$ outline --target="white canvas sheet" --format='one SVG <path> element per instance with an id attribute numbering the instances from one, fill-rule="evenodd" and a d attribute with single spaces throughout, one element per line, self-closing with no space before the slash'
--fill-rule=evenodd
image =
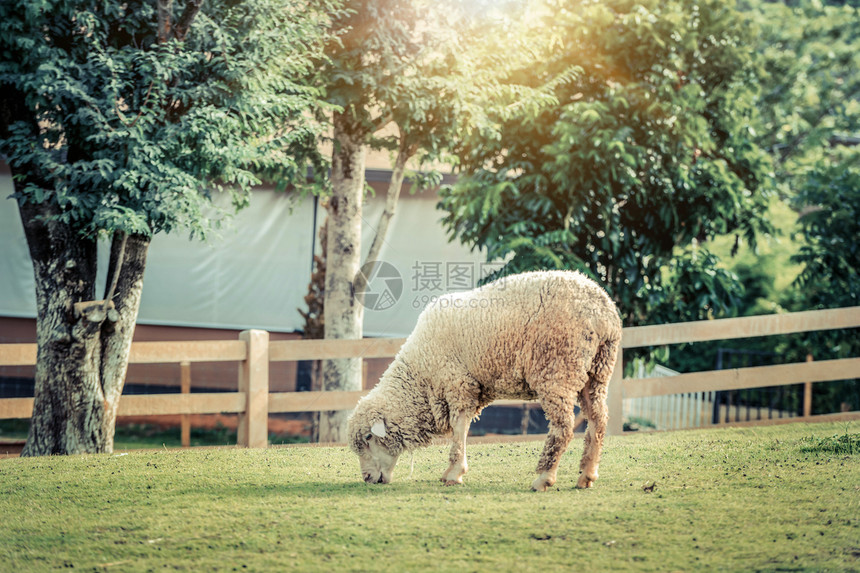
<path id="1" fill-rule="evenodd" d="M 231 224 L 207 244 L 189 241 L 186 235 L 156 235 L 150 247 L 138 322 L 148 324 L 239 329 L 254 328 L 285 332 L 301 330 L 303 321 L 296 308 L 302 307 L 310 278 L 315 229 L 312 197 L 296 203 L 284 194 L 269 190 L 256 190 L 249 207 L 236 215 Z M 481 253 L 471 252 L 457 243 L 449 243 L 439 222 L 442 213 L 434 209 L 438 198 L 432 193 L 410 196 L 404 192 L 380 259 L 392 264 L 401 281 L 400 296 L 365 312 L 365 336 L 404 336 L 411 332 L 421 308 L 436 295 L 475 286 L 481 274 L 487 271 Z M 15 203 L 7 197 L 13 192 L 10 175 L 0 175 L 0 316 L 36 317 L 32 267 Z M 364 207 L 363 244 L 366 255 L 383 205 L 383 197 L 368 198 Z M 370 291 L 382 293 L 397 277 L 371 280 Z M 100 251 L 100 270 L 106 266 L 107 244 Z M 319 208 L 317 226 L 323 222 L 326 212 Z"/>

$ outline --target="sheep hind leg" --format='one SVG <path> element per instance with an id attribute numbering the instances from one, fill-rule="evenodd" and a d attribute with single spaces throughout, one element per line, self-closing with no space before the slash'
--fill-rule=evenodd
<path id="1" fill-rule="evenodd" d="M 471 421 L 471 417 L 465 412 L 459 412 L 454 418 L 452 425 L 453 429 L 452 446 L 450 451 L 449 460 L 450 464 L 447 470 L 442 474 L 441 481 L 448 486 L 462 484 L 462 476 L 468 471 L 468 467 L 465 450 L 465 443 Z"/>
<path id="2" fill-rule="evenodd" d="M 584 451 L 580 466 L 581 473 L 577 483 L 577 488 L 590 488 L 598 478 L 598 471 L 608 419 L 608 411 L 606 403 L 607 385 L 597 381 L 592 377 L 587 385 L 580 393 L 580 405 L 587 418 L 588 422 L 584 443 Z"/>
<path id="3" fill-rule="evenodd" d="M 603 343 L 599 348 L 593 360 L 586 385 L 579 394 L 580 405 L 588 420 L 583 455 L 580 466 L 581 472 L 577 485 L 578 488 L 591 488 L 598 477 L 598 469 L 608 422 L 608 412 L 607 401 L 608 385 L 614 369 L 619 349 L 619 344 L 617 340 L 610 340 Z"/>

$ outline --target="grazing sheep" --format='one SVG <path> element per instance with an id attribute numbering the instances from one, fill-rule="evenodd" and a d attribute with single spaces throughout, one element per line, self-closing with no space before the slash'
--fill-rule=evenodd
<path id="1" fill-rule="evenodd" d="M 475 290 L 442 296 L 422 312 L 414 329 L 375 388 L 359 402 L 349 421 L 350 448 L 359 456 L 363 479 L 369 483 L 390 483 L 399 454 L 429 445 L 434 436 L 453 434 L 449 466 L 440 479 L 447 485 L 459 484 L 467 470 L 465 442 L 470 422 L 488 405 L 498 399 L 538 399 L 551 425 L 537 468 L 538 475 L 531 488 L 541 492 L 555 483 L 558 464 L 574 433 L 574 404 L 578 401 L 588 420 L 578 488 L 591 487 L 598 476 L 598 468 L 608 416 L 606 403 L 607 389 L 620 345 L 621 323 L 614 303 L 598 285 L 578 272 L 546 271 L 507 276 Z"/>

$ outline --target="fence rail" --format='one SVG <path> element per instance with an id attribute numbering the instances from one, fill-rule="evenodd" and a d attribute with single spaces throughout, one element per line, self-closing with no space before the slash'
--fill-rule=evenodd
<path id="1" fill-rule="evenodd" d="M 703 392 L 717 390 L 730 390 L 778 386 L 815 381 L 819 382 L 849 379 L 860 376 L 860 358 L 842 359 L 733 369 L 680 374 L 672 377 L 623 379 L 624 399 L 675 394 Z"/>
<path id="2" fill-rule="evenodd" d="M 276 361 L 316 360 L 354 357 L 367 358 L 386 358 L 395 356 L 405 339 L 319 340 L 269 341 L 268 331 L 243 331 L 236 341 L 142 342 L 132 343 L 129 362 L 133 364 L 178 363 L 230 361 L 240 363 L 237 392 L 145 395 L 123 395 L 120 400 L 118 416 L 228 413 L 239 414 L 238 444 L 249 447 L 265 447 L 267 443 L 267 419 L 269 413 L 308 412 L 351 409 L 367 391 L 339 392 L 269 392 L 269 363 Z M 693 373 L 661 378 L 623 378 L 623 352 L 619 354 L 609 394 L 610 433 L 622 433 L 623 399 L 805 383 L 804 415 L 790 420 L 830 419 L 834 416 L 810 416 L 811 384 L 815 382 L 860 378 L 860 357 L 832 360 Z M 625 328 L 621 347 L 628 349 L 649 346 L 766 336 L 812 331 L 860 327 L 860 306 L 840 309 Z M 25 366 L 36 364 L 36 344 L 2 344 L 0 348 L 0 366 Z M 0 418 L 27 418 L 32 416 L 33 398 L 0 399 Z M 860 411 L 838 414 L 838 419 L 859 419 Z M 503 401 L 507 405 L 525 402 Z"/>
<path id="3" fill-rule="evenodd" d="M 355 357 L 368 358 L 384 358 L 393 357 L 405 341 L 405 338 L 370 338 L 372 339 L 348 340 L 309 340 L 275 341 L 271 342 L 269 347 L 270 361 L 288 361 L 351 358 Z"/>
<path id="4" fill-rule="evenodd" d="M 757 337 L 813 331 L 852 328 L 860 326 L 860 307 L 848 307 L 846 308 L 735 318 L 625 328 L 621 346 L 626 349 L 649 346 Z"/>
<path id="5" fill-rule="evenodd" d="M 153 394 L 125 395 L 121 397 L 117 416 L 181 415 L 188 414 L 244 413 L 247 396 L 242 392 L 229 392 L 226 393 Z M 21 418 L 28 418 L 32 416 L 34 398 L 0 398 L 0 419 Z"/>

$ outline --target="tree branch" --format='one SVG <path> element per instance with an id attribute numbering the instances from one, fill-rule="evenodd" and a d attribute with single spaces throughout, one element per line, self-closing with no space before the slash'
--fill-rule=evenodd
<path id="1" fill-rule="evenodd" d="M 101 382 L 106 404 L 105 423 L 112 428 L 116 413 L 116 409 L 126 376 L 128 357 L 140 304 L 145 266 L 150 239 L 145 235 L 116 232 L 111 250 L 111 259 L 116 259 L 113 271 L 113 281 L 117 300 L 113 318 L 107 316 L 110 326 L 102 333 L 101 374 Z"/>
<path id="2" fill-rule="evenodd" d="M 158 23 L 157 36 L 159 44 L 165 43 L 170 39 L 172 30 L 172 17 L 173 9 L 172 0 L 157 0 L 157 9 Z"/>
<path id="3" fill-rule="evenodd" d="M 407 161 L 417 152 L 417 146 L 405 144 L 404 138 L 401 134 L 401 144 L 393 168 L 386 196 L 385 206 L 377 224 L 374 238 L 365 262 L 373 262 L 378 260 L 387 235 L 390 222 L 395 213 L 401 189 L 405 175 L 405 169 Z M 367 286 L 367 277 L 362 273 L 357 274 L 354 284 L 354 292 L 364 292 Z"/>
<path id="4" fill-rule="evenodd" d="M 115 263 L 112 270 L 112 280 L 105 296 L 104 305 L 104 311 L 107 311 L 108 308 L 116 290 L 124 259 L 128 235 L 125 231 L 120 231 L 121 239 Z"/>
<path id="5" fill-rule="evenodd" d="M 149 100 L 154 83 L 154 78 L 150 83 L 143 102 L 138 113 L 130 123 L 127 123 L 123 117 L 118 105 L 118 100 L 114 99 L 114 109 L 120 122 L 129 129 L 133 128 L 141 117 Z M 114 131 L 112 127 L 110 131 Z"/>
<path id="6" fill-rule="evenodd" d="M 380 130 L 390 123 L 393 119 L 393 114 L 388 113 L 381 115 L 370 121 L 372 127 L 371 132 L 374 133 Z"/>
<path id="7" fill-rule="evenodd" d="M 180 41 L 185 41 L 188 32 L 193 23 L 194 20 L 201 8 L 204 0 L 189 0 L 184 10 L 174 28 L 174 37 Z"/>

